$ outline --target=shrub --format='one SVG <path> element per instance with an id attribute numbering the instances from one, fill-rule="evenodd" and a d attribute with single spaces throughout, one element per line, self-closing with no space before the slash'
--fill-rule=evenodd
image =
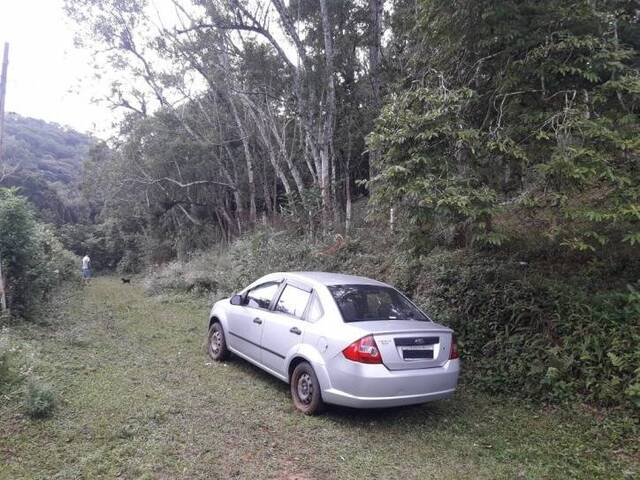
<path id="1" fill-rule="evenodd" d="M 28 416 L 34 419 L 39 418 L 44 418 L 48 417 L 52 414 L 56 404 L 54 391 L 51 387 L 45 384 L 37 383 L 35 380 L 28 383 L 25 394 L 24 404 L 25 410 Z"/>
<path id="2" fill-rule="evenodd" d="M 355 268 L 353 261 L 358 250 L 356 241 L 351 241 L 334 254 L 325 256 L 319 254 L 327 244 L 334 241 L 334 237 L 311 239 L 289 232 L 264 229 L 245 236 L 238 240 L 227 250 L 212 250 L 195 254 L 187 261 L 174 261 L 161 268 L 149 272 L 145 282 L 146 291 L 151 294 L 174 292 L 209 294 L 213 299 L 229 295 L 261 276 L 271 272 L 295 270 L 336 270 L 349 271 Z"/>
<path id="3" fill-rule="evenodd" d="M 10 345 L 8 336 L 4 330 L 0 330 L 0 392 L 4 390 L 6 386 L 14 382 L 16 378 L 16 374 L 13 367 L 14 353 Z"/>
<path id="4" fill-rule="evenodd" d="M 30 312 L 61 280 L 72 278 L 77 275 L 76 259 L 72 254 L 64 249 L 49 227 L 36 221 L 34 214 L 26 199 L 17 195 L 15 190 L 0 189 L 0 258 L 5 276 L 8 306 L 17 315 L 28 316 Z"/>
<path id="5" fill-rule="evenodd" d="M 37 224 L 35 229 L 34 238 L 36 245 L 35 259 L 29 273 L 32 283 L 32 293 L 34 288 L 38 292 L 44 297 L 62 281 L 67 280 L 79 280 L 79 258 L 64 248 L 49 226 L 41 224 Z"/>
<path id="6" fill-rule="evenodd" d="M 142 260 L 141 256 L 138 251 L 127 250 L 122 256 L 122 258 L 118 262 L 116 269 L 118 273 L 127 274 L 131 274 L 136 273 L 140 271 L 142 267 Z"/>
<path id="7" fill-rule="evenodd" d="M 464 357 L 466 378 L 471 383 L 485 390 L 551 401 L 565 401 L 581 399 L 604 405 L 639 404 L 638 392 L 640 381 L 640 296 L 634 287 L 620 287 L 612 282 L 612 289 L 606 291 L 601 284 L 592 291 L 580 281 L 589 277 L 578 270 L 575 278 L 564 278 L 546 264 L 536 266 L 493 255 L 443 251 L 422 259 L 420 273 L 413 279 L 417 301 L 439 321 L 450 325 L 458 333 Z"/>
<path id="8" fill-rule="evenodd" d="M 29 270 L 33 263 L 33 258 L 36 254 L 36 244 L 34 240 L 36 223 L 33 212 L 25 199 L 16 195 L 15 190 L 0 189 L 0 246 L 2 269 L 7 281 L 6 289 L 7 295 L 7 302 L 10 308 L 22 309 L 28 301 L 29 279 Z"/>

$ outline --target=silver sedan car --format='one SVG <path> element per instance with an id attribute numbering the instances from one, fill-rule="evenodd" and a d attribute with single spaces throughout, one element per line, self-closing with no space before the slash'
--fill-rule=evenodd
<path id="1" fill-rule="evenodd" d="M 289 384 L 295 407 L 308 415 L 321 411 L 326 403 L 362 408 L 399 406 L 422 403 L 451 396 L 456 389 L 460 367 L 459 355 L 454 334 L 451 329 L 435 323 L 400 292 L 387 284 L 363 277 L 320 272 L 288 272 L 269 274 L 256 281 L 232 297 L 215 303 L 209 317 L 208 353 L 216 361 L 224 360 L 231 352 Z"/>

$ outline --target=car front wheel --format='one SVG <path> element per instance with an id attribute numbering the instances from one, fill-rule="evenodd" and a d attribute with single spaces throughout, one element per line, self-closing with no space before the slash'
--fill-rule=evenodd
<path id="1" fill-rule="evenodd" d="M 322 411 L 325 405 L 322 399 L 320 386 L 315 373 L 310 364 L 306 362 L 301 362 L 294 370 L 291 378 L 290 387 L 294 406 L 303 413 L 309 415 L 313 415 Z"/>
<path id="2" fill-rule="evenodd" d="M 223 361 L 228 357 L 229 353 L 227 348 L 225 336 L 221 324 L 216 322 L 209 329 L 207 350 L 210 357 L 216 361 Z"/>

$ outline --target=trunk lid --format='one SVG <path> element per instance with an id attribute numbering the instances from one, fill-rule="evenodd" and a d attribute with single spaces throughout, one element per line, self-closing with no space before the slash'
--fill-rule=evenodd
<path id="1" fill-rule="evenodd" d="M 357 326 L 373 335 L 381 355 L 383 363 L 389 370 L 399 370 L 432 368 L 441 366 L 448 362 L 453 330 L 438 324 L 429 322 L 406 320 L 358 322 Z"/>

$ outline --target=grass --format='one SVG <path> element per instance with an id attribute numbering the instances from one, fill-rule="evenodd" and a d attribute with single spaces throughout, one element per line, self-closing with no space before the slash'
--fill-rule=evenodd
<path id="1" fill-rule="evenodd" d="M 0 405 L 0 479 L 35 478 L 75 479 L 80 478 L 182 478 L 349 479 L 572 478 L 633 478 L 640 473 L 640 461 L 637 423 L 620 413 L 590 411 L 585 408 L 549 409 L 501 398 L 493 398 L 462 388 L 454 399 L 408 408 L 362 411 L 334 407 L 320 417 L 306 417 L 294 411 L 286 385 L 237 358 L 222 364 L 212 364 L 202 351 L 208 306 L 201 300 L 173 297 L 145 297 L 139 285 L 122 285 L 117 278 L 98 278 L 87 288 L 58 297 L 43 325 L 15 327 L 12 333 L 26 343 L 34 354 L 33 373 L 54 387 L 59 401 L 50 419 L 31 420 L 24 414 L 18 393 L 5 394 Z"/>

